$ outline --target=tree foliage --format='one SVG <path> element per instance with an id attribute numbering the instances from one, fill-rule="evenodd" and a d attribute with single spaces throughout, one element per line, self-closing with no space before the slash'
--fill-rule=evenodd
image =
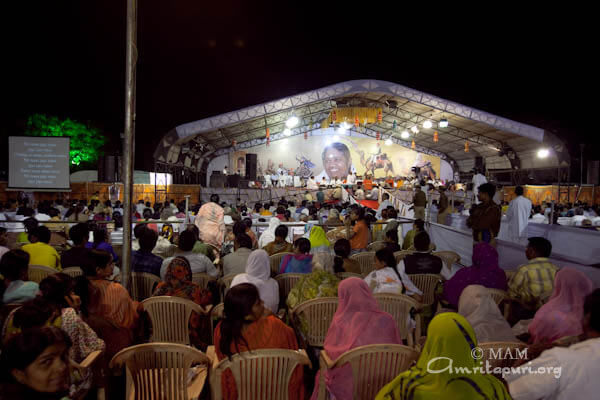
<path id="1" fill-rule="evenodd" d="M 47 136 L 70 137 L 70 161 L 72 166 L 94 165 L 98 160 L 98 158 L 102 153 L 102 148 L 106 142 L 106 138 L 102 132 L 97 128 L 68 118 L 62 119 L 55 116 L 49 116 L 41 114 L 34 114 L 28 117 L 25 131 L 25 135 L 30 136 Z"/>

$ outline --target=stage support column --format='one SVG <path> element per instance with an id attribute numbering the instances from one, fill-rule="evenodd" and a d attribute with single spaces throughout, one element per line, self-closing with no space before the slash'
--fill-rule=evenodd
<path id="1" fill-rule="evenodd" d="M 125 288 L 129 288 L 131 268 L 132 208 L 133 182 L 133 176 L 135 156 L 135 116 L 136 72 L 136 66 L 138 57 L 137 50 L 137 0 L 127 0 L 126 56 L 125 118 L 123 150 L 124 203 L 123 208 L 124 213 L 122 258 L 121 275 L 121 282 Z"/>

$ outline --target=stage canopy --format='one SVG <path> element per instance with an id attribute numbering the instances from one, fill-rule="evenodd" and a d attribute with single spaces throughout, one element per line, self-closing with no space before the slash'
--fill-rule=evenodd
<path id="1" fill-rule="evenodd" d="M 383 140 L 391 139 L 393 142 L 410 148 L 414 142 L 415 150 L 447 160 L 453 168 L 468 173 L 475 165 L 476 157 L 482 157 L 488 169 L 512 171 L 534 168 L 568 166 L 570 161 L 567 149 L 559 139 L 548 131 L 501 117 L 397 84 L 378 80 L 357 80 L 340 83 L 308 92 L 177 126 L 166 134 L 153 154 L 157 167 L 173 167 L 194 173 L 205 172 L 211 159 L 229 152 L 265 144 L 268 129 L 271 142 L 297 135 L 311 136 L 313 131 L 328 127 L 339 127 L 344 121 L 350 135 L 354 132 Z M 368 109 L 375 115 L 341 120 L 347 108 Z M 285 134 L 286 122 L 292 116 L 298 117 L 298 125 Z M 549 149 L 549 156 L 541 159 L 536 155 L 541 148 Z M 402 131 L 409 131 L 409 138 L 402 138 Z M 431 121 L 431 129 L 423 126 L 426 120 Z M 447 121 L 447 127 L 439 126 L 442 119 Z M 410 129 L 417 126 L 418 134 Z"/>

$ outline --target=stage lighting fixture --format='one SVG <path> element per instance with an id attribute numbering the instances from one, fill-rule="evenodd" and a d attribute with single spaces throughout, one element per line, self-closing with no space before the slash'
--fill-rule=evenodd
<path id="1" fill-rule="evenodd" d="M 393 143 L 391 139 L 389 137 L 386 141 L 385 139 L 385 145 L 389 146 L 390 145 Z"/>
<path id="2" fill-rule="evenodd" d="M 440 128 L 444 128 L 448 127 L 449 124 L 447 119 L 443 118 L 439 121 L 438 127 L 439 126 Z"/>
<path id="3" fill-rule="evenodd" d="M 432 122 L 429 120 L 427 120 L 423 122 L 423 128 L 428 129 L 432 128 Z"/>
<path id="4" fill-rule="evenodd" d="M 548 157 L 550 152 L 549 151 L 548 149 L 543 148 L 539 150 L 538 149 L 537 156 L 539 158 L 546 158 Z"/>
<path id="5" fill-rule="evenodd" d="M 410 136 L 409 132 L 405 130 L 401 133 L 401 137 L 404 139 L 408 139 Z"/>
<path id="6" fill-rule="evenodd" d="M 417 134 L 419 131 L 417 126 L 416 125 L 412 127 L 411 130 L 413 133 Z"/>
<path id="7" fill-rule="evenodd" d="M 298 117 L 297 117 L 294 115 L 292 115 L 285 123 L 287 128 L 293 128 L 298 125 L 299 121 Z"/>

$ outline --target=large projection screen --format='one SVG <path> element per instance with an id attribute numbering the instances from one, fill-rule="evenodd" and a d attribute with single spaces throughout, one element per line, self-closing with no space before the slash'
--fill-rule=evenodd
<path id="1" fill-rule="evenodd" d="M 70 139 L 66 137 L 27 137 L 11 136 L 9 140 L 9 189 L 40 190 L 70 190 L 69 160 Z"/>

